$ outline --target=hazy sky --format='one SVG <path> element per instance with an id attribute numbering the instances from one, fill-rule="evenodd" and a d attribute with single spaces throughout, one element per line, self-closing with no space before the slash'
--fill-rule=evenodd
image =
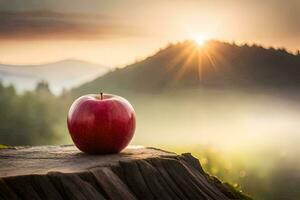
<path id="1" fill-rule="evenodd" d="M 277 0 L 229 0 L 225 1 L 215 0 L 127 0 L 120 1 L 111 0 L 0 0 L 0 62 L 5 63 L 18 64 L 39 63 L 69 58 L 86 60 L 113 66 L 122 66 L 155 52 L 158 48 L 163 47 L 168 43 L 186 39 L 205 38 L 213 38 L 222 40 L 242 42 L 259 43 L 265 46 L 285 47 L 290 50 L 300 49 L 300 0 L 281 1 Z"/>

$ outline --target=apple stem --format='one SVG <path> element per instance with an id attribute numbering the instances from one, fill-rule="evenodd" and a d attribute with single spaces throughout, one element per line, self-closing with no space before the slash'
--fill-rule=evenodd
<path id="1" fill-rule="evenodd" d="M 103 100 L 103 92 L 100 92 L 101 100 Z"/>

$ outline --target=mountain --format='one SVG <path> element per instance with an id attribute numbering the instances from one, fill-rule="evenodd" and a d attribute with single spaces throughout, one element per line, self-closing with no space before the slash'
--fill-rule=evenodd
<path id="1" fill-rule="evenodd" d="M 289 53 L 283 49 L 265 48 L 255 45 L 250 46 L 246 44 L 241 46 L 233 44 L 213 40 L 208 42 L 203 46 L 198 46 L 192 41 L 186 41 L 176 44 L 172 44 L 153 55 L 141 61 L 125 67 L 108 73 L 90 82 L 84 84 L 74 89 L 73 92 L 78 95 L 86 93 L 93 93 L 101 90 L 110 92 L 119 91 L 151 92 L 181 88 L 202 87 L 274 87 L 278 88 L 285 87 L 291 88 L 292 87 L 299 88 L 300 84 L 300 56 Z"/>
<path id="2" fill-rule="evenodd" d="M 16 87 L 17 91 L 21 92 L 25 90 L 29 90 L 34 89 L 38 81 L 48 81 L 52 92 L 56 94 L 60 93 L 63 88 L 67 88 L 66 89 L 77 86 L 87 81 L 95 78 L 107 72 L 110 69 L 101 65 L 82 61 L 74 60 L 64 60 L 62 61 L 37 65 L 10 65 L 0 64 L 0 80 L 5 84 L 12 84 Z"/>

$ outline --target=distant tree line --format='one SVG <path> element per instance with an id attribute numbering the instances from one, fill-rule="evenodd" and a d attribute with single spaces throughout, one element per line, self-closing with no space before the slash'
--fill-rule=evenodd
<path id="1" fill-rule="evenodd" d="M 35 90 L 26 92 L 22 94 L 17 94 L 14 86 L 4 86 L 0 81 L 0 144 L 9 145 L 22 145 L 45 144 L 55 143 L 59 138 L 59 130 L 61 122 L 65 119 L 66 107 L 67 98 L 63 95 L 59 97 L 54 96 L 49 89 L 48 83 L 44 82 L 37 83 Z"/>

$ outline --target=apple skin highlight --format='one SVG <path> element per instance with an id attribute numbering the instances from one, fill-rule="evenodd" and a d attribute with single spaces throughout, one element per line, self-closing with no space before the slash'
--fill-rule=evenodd
<path id="1" fill-rule="evenodd" d="M 70 108 L 67 119 L 67 126 L 72 139 L 77 148 L 86 153 L 91 154 L 102 154 L 117 153 L 124 149 L 130 142 L 134 134 L 136 123 L 135 111 L 129 102 L 125 99 L 119 96 L 108 94 L 94 94 L 86 95 L 79 98 L 74 101 Z"/>

